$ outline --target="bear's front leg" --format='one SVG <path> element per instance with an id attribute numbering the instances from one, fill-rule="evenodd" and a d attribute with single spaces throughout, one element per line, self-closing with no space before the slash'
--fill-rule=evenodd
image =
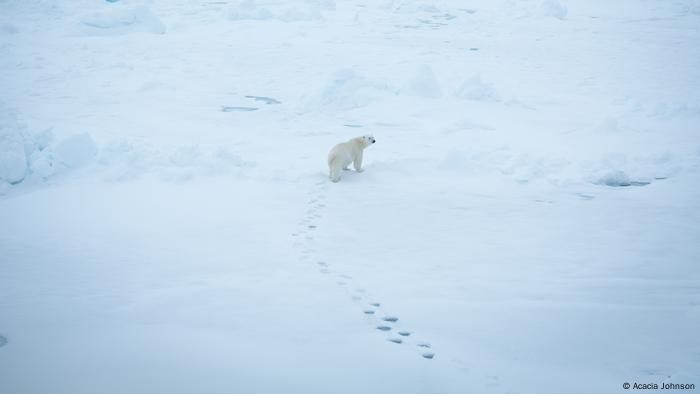
<path id="1" fill-rule="evenodd" d="M 354 168 L 357 172 L 361 172 L 363 171 L 361 167 L 362 165 L 362 163 L 363 155 L 361 151 L 354 159 L 353 163 L 354 167 Z"/>

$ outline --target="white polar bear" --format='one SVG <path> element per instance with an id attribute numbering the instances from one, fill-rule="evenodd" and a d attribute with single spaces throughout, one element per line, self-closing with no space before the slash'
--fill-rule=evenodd
<path id="1" fill-rule="evenodd" d="M 371 135 L 366 135 L 354 138 L 342 143 L 337 144 L 328 154 L 329 178 L 334 182 L 339 182 L 342 170 L 347 170 L 351 162 L 352 162 L 356 171 L 361 173 L 362 169 L 363 150 L 376 142 L 375 138 Z"/>

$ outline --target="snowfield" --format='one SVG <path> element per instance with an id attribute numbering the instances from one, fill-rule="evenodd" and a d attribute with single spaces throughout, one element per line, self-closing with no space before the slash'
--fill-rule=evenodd
<path id="1" fill-rule="evenodd" d="M 0 393 L 622 393 L 624 382 L 700 384 L 700 37 L 700 4 L 693 0 L 546 1 L 296 0 L 282 1 L 0 0 Z M 373 134 L 378 142 L 364 151 L 364 172 L 347 171 L 336 185 L 327 179 L 326 155 L 333 145 L 361 134 Z"/>

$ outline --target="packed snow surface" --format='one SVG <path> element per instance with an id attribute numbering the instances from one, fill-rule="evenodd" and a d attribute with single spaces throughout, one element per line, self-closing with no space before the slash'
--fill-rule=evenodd
<path id="1" fill-rule="evenodd" d="M 700 384 L 700 5 L 695 1 L 474 0 L 286 1 L 11 0 L 0 2 L 0 393 L 619 393 L 624 382 Z M 327 180 L 326 154 L 335 143 L 372 133 L 378 142 L 364 152 L 363 172 L 347 171 L 337 185 Z"/>

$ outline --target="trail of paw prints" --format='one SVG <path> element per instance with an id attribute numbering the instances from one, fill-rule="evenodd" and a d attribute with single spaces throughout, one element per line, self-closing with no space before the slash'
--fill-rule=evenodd
<path id="1" fill-rule="evenodd" d="M 350 291 L 352 300 L 358 305 L 365 318 L 372 327 L 379 332 L 384 334 L 389 342 L 399 345 L 412 346 L 425 359 L 431 360 L 436 356 L 430 343 L 425 341 L 420 340 L 414 332 L 403 325 L 403 321 L 397 316 L 389 312 L 382 303 L 377 301 L 368 291 L 360 287 Z"/>
<path id="2" fill-rule="evenodd" d="M 307 203 L 307 207 L 303 217 L 299 223 L 299 230 L 292 234 L 294 238 L 293 246 L 300 250 L 301 260 L 309 260 L 316 252 L 312 245 L 314 238 L 314 233 L 318 226 L 318 221 L 321 217 L 321 210 L 325 207 L 323 190 L 325 189 L 325 184 L 317 183 L 311 193 L 309 193 L 310 197 Z"/>
<path id="3" fill-rule="evenodd" d="M 435 354 L 432 349 L 430 343 L 416 340 L 413 332 L 402 327 L 403 323 L 399 317 L 391 314 L 386 311 L 383 305 L 374 298 L 363 288 L 356 285 L 356 280 L 351 276 L 333 269 L 328 261 L 317 259 L 318 253 L 314 246 L 314 236 L 319 227 L 319 223 L 325 206 L 325 191 L 329 183 L 325 180 L 316 184 L 310 193 L 305 212 L 299 223 L 299 230 L 291 235 L 294 237 L 294 246 L 299 249 L 300 259 L 306 263 L 313 263 L 320 274 L 325 275 L 337 285 L 345 290 L 357 305 L 368 324 L 379 333 L 386 336 L 387 341 L 397 345 L 408 346 L 413 346 L 424 359 L 430 360 L 434 358 Z"/>

